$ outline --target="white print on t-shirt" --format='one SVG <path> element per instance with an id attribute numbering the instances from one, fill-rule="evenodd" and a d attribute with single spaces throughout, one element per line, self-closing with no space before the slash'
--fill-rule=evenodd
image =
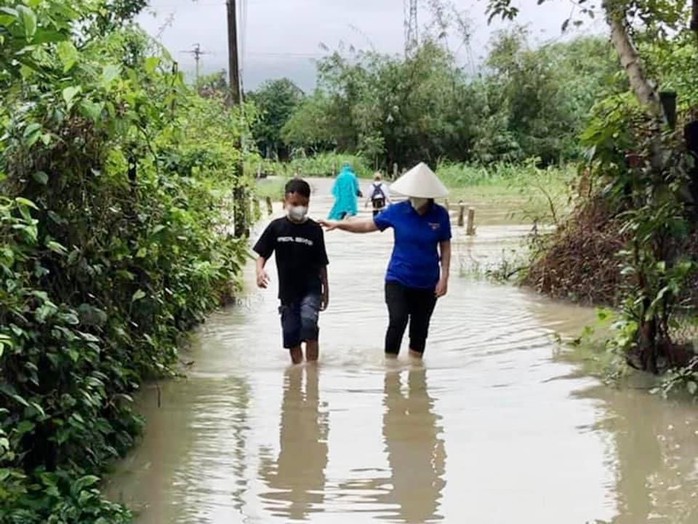
<path id="1" fill-rule="evenodd" d="M 440 223 L 429 223 L 429 225 L 434 231 L 440 228 Z"/>
<path id="2" fill-rule="evenodd" d="M 292 242 L 305 244 L 309 246 L 313 246 L 314 242 L 311 240 L 306 238 L 300 237 L 294 237 L 286 236 L 284 237 L 278 237 L 277 240 L 279 242 Z"/>

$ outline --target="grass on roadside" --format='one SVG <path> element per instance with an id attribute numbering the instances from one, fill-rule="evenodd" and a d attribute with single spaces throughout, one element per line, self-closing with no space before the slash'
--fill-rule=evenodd
<path id="1" fill-rule="evenodd" d="M 296 174 L 304 178 L 313 177 L 331 177 L 336 176 L 344 163 L 349 163 L 360 178 L 371 178 L 374 172 L 369 161 L 359 155 L 354 155 L 334 153 L 320 153 L 313 156 L 298 156 L 287 162 L 279 162 L 265 159 L 248 162 L 245 167 L 246 171 L 255 174 L 259 172 L 268 175 L 291 178 Z"/>
<path id="2" fill-rule="evenodd" d="M 438 176 L 450 189 L 449 201 L 453 203 L 461 200 L 466 202 L 483 201 L 508 208 L 513 211 L 517 210 L 532 221 L 543 223 L 558 223 L 570 207 L 570 185 L 576 175 L 573 167 L 540 169 L 529 163 L 520 165 L 502 164 L 488 167 L 443 163 L 437 167 Z"/>
<path id="3" fill-rule="evenodd" d="M 273 177 L 275 178 L 258 179 L 256 180 L 255 191 L 257 198 L 262 199 L 269 197 L 275 202 L 283 198 L 284 194 L 284 188 L 289 178 L 285 177 Z"/>
<path id="4" fill-rule="evenodd" d="M 437 166 L 437 174 L 450 190 L 449 201 L 454 204 L 461 200 L 468 203 L 486 203 L 490 206 L 500 206 L 524 217 L 531 222 L 546 223 L 558 223 L 570 208 L 570 184 L 575 175 L 574 167 L 539 169 L 530 163 L 518 165 L 502 164 L 488 167 L 460 164 L 442 163 Z M 315 176 L 329 176 L 334 166 L 340 166 L 343 161 L 350 161 L 358 173 L 366 176 L 371 174 L 363 159 L 346 155 L 326 154 L 310 158 L 297 159 L 289 163 L 271 163 L 262 169 L 275 177 L 257 180 L 255 190 L 259 199 L 270 197 L 275 201 L 282 198 L 284 184 L 297 172 L 304 178 Z"/>

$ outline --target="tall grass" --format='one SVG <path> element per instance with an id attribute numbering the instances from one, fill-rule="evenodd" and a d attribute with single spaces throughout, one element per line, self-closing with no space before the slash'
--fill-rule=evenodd
<path id="1" fill-rule="evenodd" d="M 444 162 L 438 164 L 436 172 L 441 180 L 448 186 L 452 188 L 486 186 L 492 185 L 519 188 L 541 183 L 550 186 L 565 186 L 574 175 L 574 169 L 569 167 L 540 169 L 530 163 L 518 164 L 498 164 L 490 166 L 482 166 Z"/>
<path id="2" fill-rule="evenodd" d="M 463 200 L 468 201 L 483 201 L 491 204 L 498 203 L 522 214 L 526 219 L 543 224 L 558 224 L 561 218 L 570 210 L 571 197 L 570 188 L 575 175 L 575 170 L 572 166 L 541 169 L 530 163 L 514 165 L 510 164 L 500 164 L 486 167 L 473 165 L 442 163 L 437 166 L 438 177 L 449 187 L 451 201 Z"/>
<path id="3" fill-rule="evenodd" d="M 291 177 L 297 174 L 302 177 L 331 177 L 336 175 L 345 163 L 349 163 L 360 178 L 370 178 L 374 172 L 367 160 L 361 156 L 335 153 L 321 153 L 311 156 L 298 156 L 287 162 L 280 162 L 269 160 L 250 161 L 245 164 L 246 171 L 250 173 L 256 173 L 260 171 L 264 174 L 274 176 Z"/>
<path id="4" fill-rule="evenodd" d="M 284 197 L 284 188 L 289 179 L 288 177 L 282 176 L 269 179 L 260 179 L 256 181 L 254 192 L 255 198 L 264 199 L 269 196 L 274 201 L 278 201 Z"/>

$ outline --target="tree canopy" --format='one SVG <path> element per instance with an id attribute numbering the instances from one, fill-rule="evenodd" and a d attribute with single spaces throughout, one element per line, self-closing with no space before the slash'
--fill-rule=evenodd
<path id="1" fill-rule="evenodd" d="M 329 150 L 362 155 L 377 165 L 407 164 L 419 160 L 435 162 L 440 159 L 488 163 L 536 157 L 547 164 L 577 157 L 580 153 L 577 140 L 596 98 L 603 93 L 625 88 L 617 80 L 618 65 L 608 41 L 594 37 L 536 47 L 530 46 L 528 33 L 520 28 L 495 35 L 486 63 L 477 76 L 468 75 L 458 64 L 453 53 L 438 39 L 426 39 L 406 57 L 342 48 L 318 61 L 318 88 L 309 96 L 299 100 L 286 80 L 269 84 L 251 97 L 265 115 L 252 130 L 261 149 L 281 143 L 290 148 L 301 148 L 307 152 Z"/>
<path id="2" fill-rule="evenodd" d="M 287 145 L 282 139 L 282 131 L 285 125 L 302 102 L 304 98 L 304 92 L 287 78 L 266 81 L 259 89 L 248 94 L 247 99 L 255 105 L 259 113 L 256 119 L 252 124 L 251 129 L 259 149 L 266 156 L 279 156 L 283 158 L 287 156 Z"/>

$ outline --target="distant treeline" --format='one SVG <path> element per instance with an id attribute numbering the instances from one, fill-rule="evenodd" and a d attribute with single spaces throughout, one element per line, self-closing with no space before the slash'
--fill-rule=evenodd
<path id="1" fill-rule="evenodd" d="M 573 160 L 580 155 L 578 135 L 584 129 L 595 101 L 603 97 L 626 89 L 616 57 L 607 40 L 599 37 L 589 37 L 537 47 L 531 46 L 526 31 L 518 30 L 497 34 L 481 71 L 477 76 L 468 75 L 459 65 L 453 53 L 437 39 L 426 40 L 407 57 L 382 54 L 374 51 L 338 50 L 318 62 L 318 86 L 314 93 L 305 94 L 288 79 L 271 80 L 247 96 L 256 108 L 256 118 L 252 126 L 253 136 L 262 156 L 283 160 L 298 155 L 329 151 L 361 155 L 374 165 L 381 167 L 410 164 L 418 160 L 489 163 L 514 162 L 537 157 L 542 165 Z"/>

